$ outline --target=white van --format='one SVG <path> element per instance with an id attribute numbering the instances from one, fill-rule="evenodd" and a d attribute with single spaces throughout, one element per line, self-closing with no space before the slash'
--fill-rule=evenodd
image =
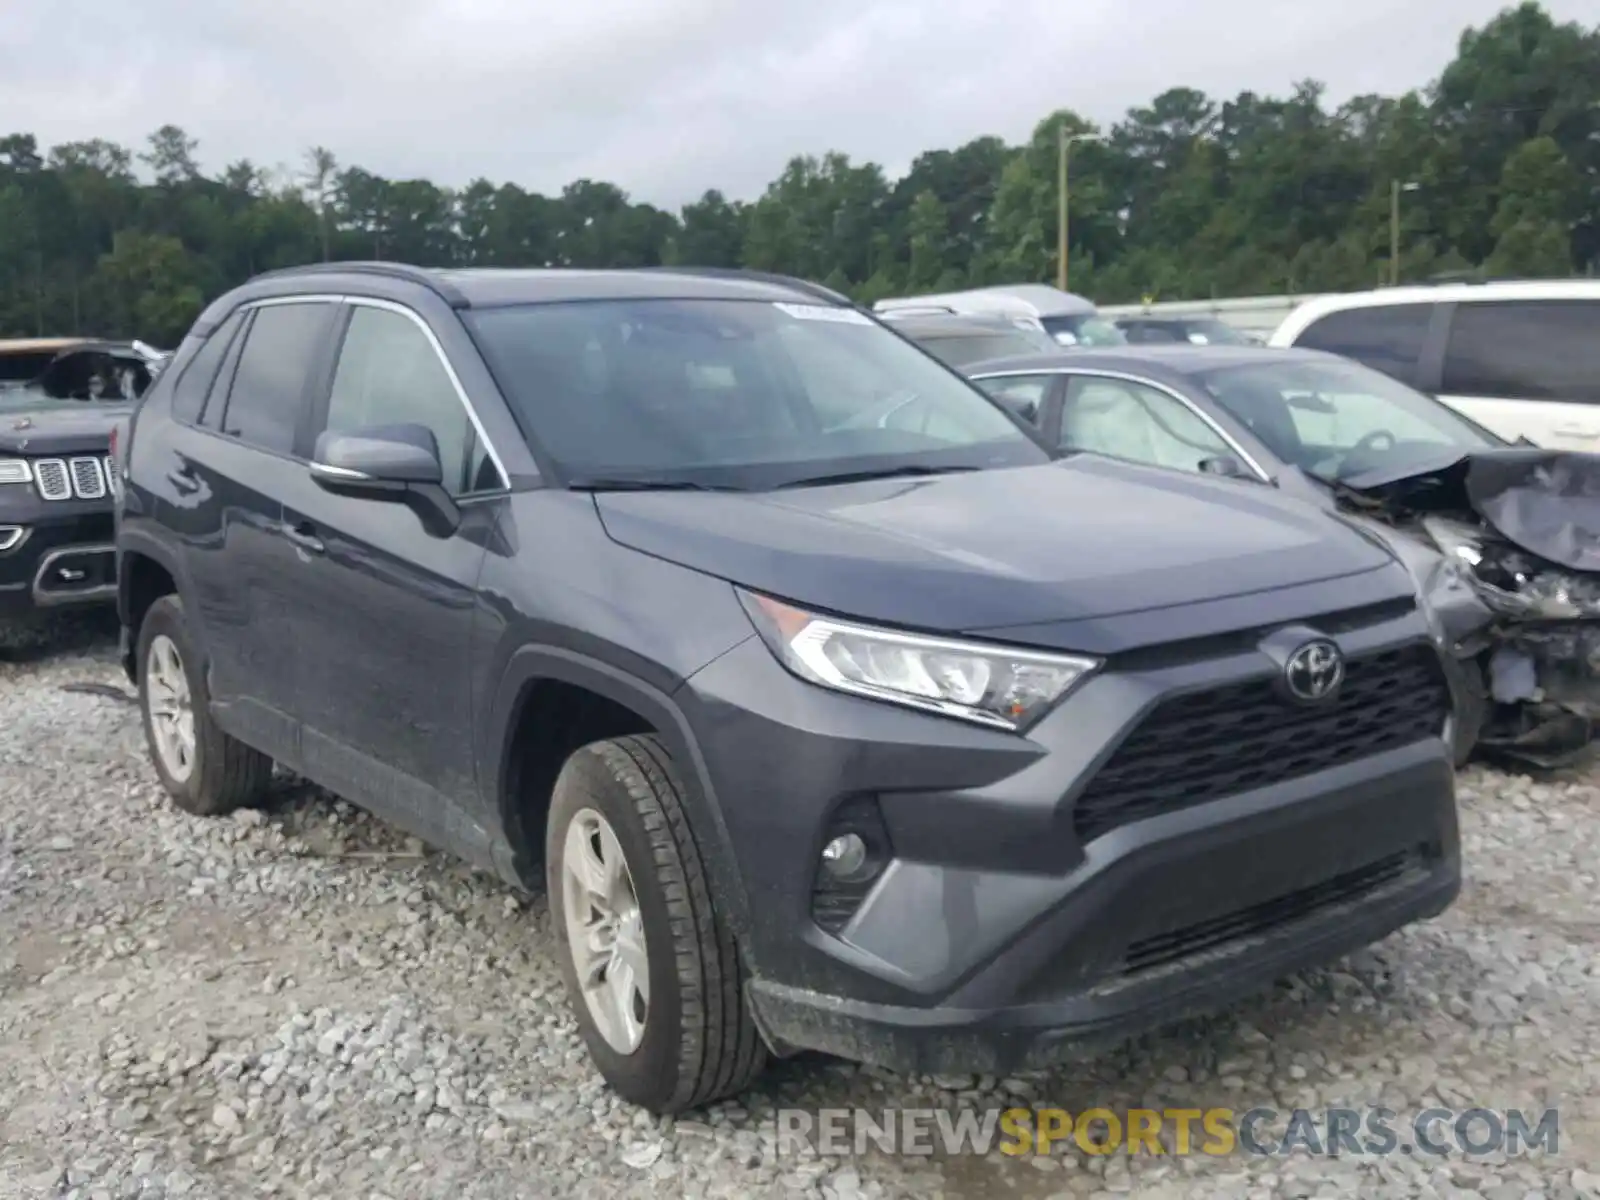
<path id="1" fill-rule="evenodd" d="M 874 306 L 874 311 L 885 315 L 908 310 L 923 312 L 941 311 L 963 315 L 999 315 L 1036 326 L 1051 334 L 1059 344 L 1093 346 L 1125 344 L 1126 339 L 1113 323 L 1101 316 L 1093 303 L 1083 297 L 1044 284 L 1021 284 L 880 300 Z"/>
<path id="2" fill-rule="evenodd" d="M 1547 448 L 1600 452 L 1600 280 L 1549 281 L 1436 285 L 1321 296 L 1300 306 L 1274 331 L 1269 344 L 1320 349 L 1353 358 L 1435 396 L 1505 438 L 1524 437 Z"/>

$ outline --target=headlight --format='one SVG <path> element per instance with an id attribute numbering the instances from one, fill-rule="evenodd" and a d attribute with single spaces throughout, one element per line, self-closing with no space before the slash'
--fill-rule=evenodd
<path id="1" fill-rule="evenodd" d="M 1032 652 L 865 626 L 807 612 L 771 598 L 739 590 L 739 595 L 762 637 L 784 665 L 801 678 L 826 687 L 1009 730 L 1022 730 L 1043 715 L 1100 664 L 1092 658 Z"/>
<path id="2" fill-rule="evenodd" d="M 26 460 L 18 459 L 0 459 L 0 485 L 9 484 L 27 484 L 32 482 L 32 474 L 30 466 Z"/>

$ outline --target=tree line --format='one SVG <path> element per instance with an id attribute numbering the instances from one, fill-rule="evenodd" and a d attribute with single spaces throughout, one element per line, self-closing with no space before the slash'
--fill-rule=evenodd
<path id="1" fill-rule="evenodd" d="M 552 196 L 482 179 L 455 190 L 421 179 L 389 180 L 314 147 L 298 170 L 269 171 L 244 158 L 208 175 L 195 140 L 175 124 L 158 129 L 139 152 L 101 139 L 42 148 L 27 132 L 0 137 L 0 336 L 89 333 L 175 343 L 206 300 L 262 270 L 319 260 L 396 259 L 425 265 L 620 267 L 684 264 L 771 270 L 815 279 L 867 302 L 896 293 L 1056 278 L 1059 141 L 1070 137 L 1070 287 L 1103 303 L 1372 287 L 1389 278 L 1392 227 L 1398 210 L 1399 278 L 1413 282 L 1458 272 L 1523 276 L 1593 274 L 1600 263 L 1600 30 L 1557 21 L 1531 0 L 1460 36 L 1457 54 L 1434 83 L 1398 96 L 1364 95 L 1332 108 L 1312 80 L 1277 98 L 1245 92 L 1228 101 L 1176 86 L 1102 131 L 1068 108 L 1049 114 L 1020 146 L 993 136 L 919 154 L 902 179 L 840 153 L 795 157 L 757 199 L 742 202 L 713 189 L 675 212 L 635 201 L 612 183 L 581 178 Z"/>

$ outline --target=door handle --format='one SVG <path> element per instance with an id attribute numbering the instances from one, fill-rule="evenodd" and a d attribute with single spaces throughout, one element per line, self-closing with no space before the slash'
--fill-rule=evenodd
<path id="1" fill-rule="evenodd" d="M 316 536 L 309 522 L 302 522 L 295 524 L 285 523 L 282 527 L 283 534 L 289 542 L 307 553 L 320 554 L 324 552 L 325 546 L 322 540 Z"/>
<path id="2" fill-rule="evenodd" d="M 1600 427 L 1587 427 L 1571 425 L 1555 427 L 1553 431 L 1557 436 L 1587 439 L 1600 439 Z"/>

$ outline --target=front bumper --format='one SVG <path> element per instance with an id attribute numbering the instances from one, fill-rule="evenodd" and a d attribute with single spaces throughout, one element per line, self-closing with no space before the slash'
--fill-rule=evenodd
<path id="1" fill-rule="evenodd" d="M 72 512 L 23 512 L 0 511 L 0 527 L 20 528 L 25 534 L 8 549 L 0 552 L 0 618 L 16 618 L 61 607 L 114 602 L 116 595 L 116 568 L 113 542 L 113 517 L 109 505 L 72 504 Z"/>
<path id="2" fill-rule="evenodd" d="M 696 733 L 750 911 L 742 933 L 753 1012 L 775 1050 L 815 1049 L 904 1070 L 1000 1072 L 1061 1054 L 1063 1043 L 1097 1046 L 1246 995 L 1290 971 L 1330 960 L 1448 907 L 1459 890 L 1460 872 L 1453 771 L 1442 728 L 1364 756 L 1086 831 L 1078 803 L 1109 761 L 1167 699 L 1263 678 L 1267 656 L 1256 646 L 1204 660 L 1182 655 L 1107 669 L 1023 738 L 829 693 L 790 677 L 759 641 L 750 641 L 695 675 L 677 696 Z M 825 930 L 817 905 L 818 859 L 841 811 L 874 808 L 891 848 L 886 864 L 844 919 Z M 1423 619 L 1414 613 L 1355 630 L 1323 626 L 1351 658 L 1429 644 Z"/>

